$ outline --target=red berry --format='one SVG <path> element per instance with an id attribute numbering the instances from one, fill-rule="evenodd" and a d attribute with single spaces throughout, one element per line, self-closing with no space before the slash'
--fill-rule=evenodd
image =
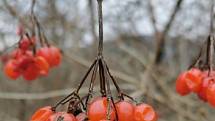
<path id="1" fill-rule="evenodd" d="M 23 55 L 23 51 L 19 49 L 16 49 L 13 51 L 12 52 L 10 55 L 13 59 L 16 59 Z"/>
<path id="2" fill-rule="evenodd" d="M 214 77 L 215 75 L 215 71 L 211 71 L 209 74 L 209 71 L 203 71 L 202 76 L 202 78 L 210 77 Z"/>
<path id="3" fill-rule="evenodd" d="M 50 67 L 57 66 L 61 63 L 61 59 L 62 59 L 61 53 L 59 49 L 53 46 L 49 47 L 44 47 L 38 50 L 37 52 L 37 56 L 41 56 L 45 58 L 46 59 L 50 66 Z"/>
<path id="4" fill-rule="evenodd" d="M 207 90 L 207 97 L 208 101 L 211 106 L 215 107 L 215 82 L 214 82 L 210 84 Z"/>
<path id="5" fill-rule="evenodd" d="M 190 69 L 187 73 L 185 79 L 186 77 L 186 83 L 189 89 L 194 92 L 198 93 L 200 91 L 202 82 L 202 74 L 201 70 L 200 70 L 196 68 L 194 68 Z"/>
<path id="6" fill-rule="evenodd" d="M 49 117 L 46 121 L 77 121 L 77 120 L 73 114 L 69 114 L 65 112 L 58 112 L 54 114 Z"/>
<path id="7" fill-rule="evenodd" d="M 38 76 L 40 72 L 39 68 L 34 64 L 31 65 L 30 64 L 24 72 L 23 71 L 23 76 L 25 80 L 30 81 L 35 80 Z"/>
<path id="8" fill-rule="evenodd" d="M 34 57 L 32 56 L 23 55 L 21 56 L 17 59 L 17 64 L 18 62 L 17 67 L 17 68 L 21 69 L 19 70 L 25 71 L 28 67 L 34 63 Z"/>
<path id="9" fill-rule="evenodd" d="M 210 84 L 215 81 L 215 77 L 206 77 L 204 78 L 203 79 L 202 86 L 200 92 L 199 90 L 198 96 L 199 98 L 206 102 L 207 100 L 207 91 Z"/>
<path id="10" fill-rule="evenodd" d="M 150 105 L 146 104 L 142 103 L 144 104 L 137 105 L 135 108 L 134 113 L 134 121 L 157 121 L 157 115 L 155 111 L 154 110 Z"/>
<path id="11" fill-rule="evenodd" d="M 134 108 L 133 104 L 130 103 L 126 101 L 122 101 L 117 103 L 116 102 L 116 107 L 119 120 L 120 121 L 133 121 L 134 119 L 133 115 L 134 113 Z"/>
<path id="12" fill-rule="evenodd" d="M 44 57 L 42 58 L 46 59 L 47 63 L 48 62 L 51 68 L 51 64 L 53 60 L 52 61 L 52 56 L 48 47 L 42 47 L 44 48 L 40 48 L 37 52 L 36 55 L 39 56 Z"/>
<path id="13" fill-rule="evenodd" d="M 61 59 L 62 59 L 61 53 L 59 49 L 53 46 L 52 46 L 49 48 L 52 54 L 52 59 L 51 66 L 57 66 L 61 63 Z"/>
<path id="14" fill-rule="evenodd" d="M 42 57 L 41 56 L 37 56 L 36 58 L 35 56 L 34 62 L 35 60 L 35 64 L 39 70 L 39 73 L 42 75 L 47 75 L 49 71 L 49 65 L 47 61 Z"/>
<path id="15" fill-rule="evenodd" d="M 31 118 L 31 120 L 29 121 L 47 121 L 47 120 L 50 116 L 54 114 L 55 113 L 51 110 L 51 106 L 47 106 L 42 108 L 41 108 L 35 112 Z"/>
<path id="16" fill-rule="evenodd" d="M 17 79 L 20 75 L 20 73 L 17 68 L 16 60 L 9 60 L 4 67 L 4 72 L 9 78 L 13 79 Z"/>
<path id="17" fill-rule="evenodd" d="M 96 99 L 91 103 L 90 104 L 88 108 L 88 117 L 90 121 L 98 121 L 102 120 L 107 119 L 108 106 L 108 102 L 106 97 L 100 98 L 102 97 L 100 97 Z M 110 116 L 111 121 L 114 121 L 115 117 L 115 114 L 113 104 L 111 103 Z"/>
<path id="18" fill-rule="evenodd" d="M 24 51 L 28 50 L 32 43 L 30 42 L 32 41 L 27 38 L 23 38 L 19 43 L 19 48 Z"/>
<path id="19" fill-rule="evenodd" d="M 76 116 L 77 121 L 85 121 L 86 118 L 87 120 L 87 116 L 85 112 L 84 114 L 83 112 L 79 114 Z"/>
<path id="20" fill-rule="evenodd" d="M 178 77 L 176 81 L 176 92 L 182 96 L 186 95 L 190 93 L 190 89 L 188 87 L 186 83 L 186 80 L 185 80 L 187 72 L 183 72 L 185 73 L 181 73 Z"/>

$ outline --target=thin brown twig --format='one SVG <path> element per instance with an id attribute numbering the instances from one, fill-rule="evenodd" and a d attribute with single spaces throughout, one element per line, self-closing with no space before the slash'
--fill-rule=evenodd
<path id="1" fill-rule="evenodd" d="M 157 40 L 157 44 L 156 49 L 154 62 L 155 64 L 159 64 L 161 62 L 164 51 L 165 42 L 166 36 L 167 36 L 170 29 L 174 21 L 177 14 L 180 9 L 181 5 L 183 1 L 184 0 L 177 0 L 176 4 L 172 13 L 171 14 L 169 19 L 167 23 L 164 28 L 164 29 L 159 36 L 159 38 Z"/>

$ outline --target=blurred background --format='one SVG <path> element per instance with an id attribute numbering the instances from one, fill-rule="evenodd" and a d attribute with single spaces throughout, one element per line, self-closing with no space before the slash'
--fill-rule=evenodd
<path id="1" fill-rule="evenodd" d="M 209 33 L 210 19 L 210 10 L 211 0 L 104 0 L 104 56 L 114 76 L 122 89 L 139 101 L 143 101 L 152 105 L 158 113 L 159 117 L 159 121 L 214 121 L 214 116 L 215 110 L 206 103 L 200 101 L 196 95 L 191 95 L 184 97 L 179 96 L 175 91 L 175 82 L 176 78 L 180 72 L 187 69 L 199 52 L 202 45 Z M 37 108 L 47 105 L 52 105 L 72 91 L 78 84 L 90 65 L 96 57 L 98 41 L 97 7 L 96 0 L 36 0 L 35 12 L 46 33 L 50 43 L 54 44 L 62 49 L 64 54 L 62 63 L 59 67 L 53 68 L 47 77 L 40 78 L 31 82 L 27 82 L 21 78 L 17 80 L 9 80 L 1 71 L 0 76 L 0 121 L 26 121 Z M 0 0 L 0 48 L 1 54 L 4 54 L 6 49 L 12 46 L 17 42 L 19 38 L 16 34 L 16 29 L 20 22 L 26 26 L 31 24 L 29 19 L 31 0 Z M 87 87 L 83 87 L 82 93 L 86 93 Z"/>

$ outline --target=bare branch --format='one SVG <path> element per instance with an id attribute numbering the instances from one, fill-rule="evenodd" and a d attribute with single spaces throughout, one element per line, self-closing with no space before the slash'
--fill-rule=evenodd
<path id="1" fill-rule="evenodd" d="M 24 18 L 23 18 L 18 14 L 16 9 L 12 6 L 8 4 L 7 0 L 3 0 L 4 5 L 8 11 L 13 17 L 18 18 L 19 22 L 24 26 L 28 28 L 30 28 L 30 27 L 27 23 Z"/>
<path id="2" fill-rule="evenodd" d="M 130 75 L 125 74 L 125 73 L 110 69 L 110 71 L 113 75 L 113 76 L 122 80 L 126 82 L 131 84 L 138 85 L 138 79 L 135 78 Z M 79 63 L 79 64 L 84 66 L 87 67 L 90 65 L 90 62 L 82 58 L 69 53 L 65 53 L 65 56 L 69 59 L 65 59 L 69 62 L 71 62 L 71 60 L 75 61 L 75 62 Z"/>
<path id="3" fill-rule="evenodd" d="M 166 36 L 167 36 L 170 29 L 176 16 L 176 15 L 180 9 L 181 3 L 182 5 L 183 0 L 178 0 L 172 13 L 162 33 L 160 33 L 158 38 L 157 39 L 157 44 L 155 56 L 155 64 L 159 64 L 161 62 L 164 51 L 165 42 Z"/>

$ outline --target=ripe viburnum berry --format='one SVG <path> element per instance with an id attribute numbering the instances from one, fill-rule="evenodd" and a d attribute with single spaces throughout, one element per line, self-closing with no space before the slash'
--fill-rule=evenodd
<path id="1" fill-rule="evenodd" d="M 100 97 L 91 102 L 88 108 L 88 117 L 90 121 L 98 121 L 102 120 L 107 119 L 108 106 L 108 102 L 106 97 Z M 115 113 L 114 108 L 112 102 L 111 105 L 112 103 L 110 110 L 110 117 L 111 121 L 114 121 L 115 117 Z"/>
<path id="2" fill-rule="evenodd" d="M 200 91 L 202 82 L 202 71 L 196 68 L 191 68 L 193 69 L 190 69 L 187 73 L 185 77 L 186 81 L 186 83 L 189 89 L 194 92 L 198 93 Z"/>
<path id="3" fill-rule="evenodd" d="M 28 50 L 32 43 L 30 39 L 26 38 L 23 38 L 19 43 L 19 48 L 23 50 L 23 51 Z"/>
<path id="4" fill-rule="evenodd" d="M 157 121 L 157 115 L 153 108 L 149 105 L 147 104 L 142 103 L 142 104 L 136 106 L 134 112 L 134 121 Z"/>
<path id="5" fill-rule="evenodd" d="M 13 79 L 17 79 L 20 75 L 20 73 L 17 69 L 17 64 L 15 60 L 9 60 L 4 67 L 4 72 L 9 78 Z"/>
<path id="6" fill-rule="evenodd" d="M 55 113 L 51 110 L 51 106 L 48 106 L 41 108 L 34 113 L 30 120 L 31 121 L 47 121 L 47 120 L 50 116 L 54 114 Z"/>
<path id="7" fill-rule="evenodd" d="M 51 62 L 51 66 L 57 66 L 61 63 L 61 59 L 62 59 L 61 53 L 59 49 L 53 46 L 49 47 L 49 48 L 51 52 L 53 57 L 52 58 L 53 60 Z"/>
<path id="8" fill-rule="evenodd" d="M 200 91 L 198 93 L 198 97 L 204 101 L 206 102 L 207 100 L 207 91 L 210 84 L 215 81 L 215 77 L 211 76 L 203 78 L 202 82 L 202 86 Z"/>
<path id="9" fill-rule="evenodd" d="M 203 71 L 202 74 L 202 78 L 211 77 L 215 77 L 215 71 L 211 70 L 213 71 L 210 71 L 206 70 L 208 71 Z"/>
<path id="10" fill-rule="evenodd" d="M 177 79 L 176 84 L 176 89 L 177 93 L 178 93 L 182 96 L 189 94 L 191 92 L 186 83 L 186 76 L 187 72 L 182 72 L 184 73 L 181 73 Z"/>
<path id="11" fill-rule="evenodd" d="M 76 116 L 77 121 L 85 121 L 86 118 L 87 120 L 87 116 L 86 113 L 83 112 L 79 114 Z"/>
<path id="12" fill-rule="evenodd" d="M 17 63 L 17 67 L 18 69 L 23 71 L 27 69 L 27 67 L 28 67 L 32 64 L 34 63 L 34 59 L 33 55 L 25 55 L 27 54 L 20 56 L 17 60 L 16 58 L 18 65 Z"/>
<path id="13" fill-rule="evenodd" d="M 27 67 L 25 71 L 23 73 L 23 78 L 28 81 L 35 80 L 38 76 L 40 72 L 39 68 L 34 64 L 31 64 L 31 65 Z"/>
<path id="14" fill-rule="evenodd" d="M 24 51 L 23 51 L 20 49 L 15 49 L 15 51 L 14 49 L 10 55 L 13 59 L 18 59 L 19 57 L 23 55 Z"/>
<path id="15" fill-rule="evenodd" d="M 215 107 L 215 82 L 214 82 L 210 84 L 207 90 L 207 99 L 210 105 L 214 107 Z"/>
<path id="16" fill-rule="evenodd" d="M 36 66 L 39 70 L 39 73 L 42 75 L 47 75 L 49 71 L 49 65 L 47 61 L 42 57 L 40 56 L 36 56 L 34 60 Z"/>
<path id="17" fill-rule="evenodd" d="M 41 56 L 45 58 L 49 64 L 50 67 L 52 67 L 56 66 L 60 64 L 61 60 L 62 56 L 61 58 L 61 53 L 59 49 L 53 46 L 49 47 L 45 47 L 41 48 L 37 51 L 37 56 Z"/>
<path id="18" fill-rule="evenodd" d="M 46 59 L 46 60 L 49 64 L 49 66 L 52 60 L 51 53 L 50 55 L 49 47 L 43 47 L 39 49 L 38 48 L 36 55 L 39 56 L 40 56 Z"/>
<path id="19" fill-rule="evenodd" d="M 116 107 L 119 120 L 120 121 L 133 121 L 134 119 L 134 115 L 133 117 L 134 112 L 134 108 L 133 104 L 130 103 L 126 101 L 121 101 L 117 103 L 116 102 Z"/>
<path id="20" fill-rule="evenodd" d="M 54 114 L 49 117 L 46 121 L 77 121 L 77 120 L 73 114 L 71 114 L 64 112 L 58 112 Z"/>

